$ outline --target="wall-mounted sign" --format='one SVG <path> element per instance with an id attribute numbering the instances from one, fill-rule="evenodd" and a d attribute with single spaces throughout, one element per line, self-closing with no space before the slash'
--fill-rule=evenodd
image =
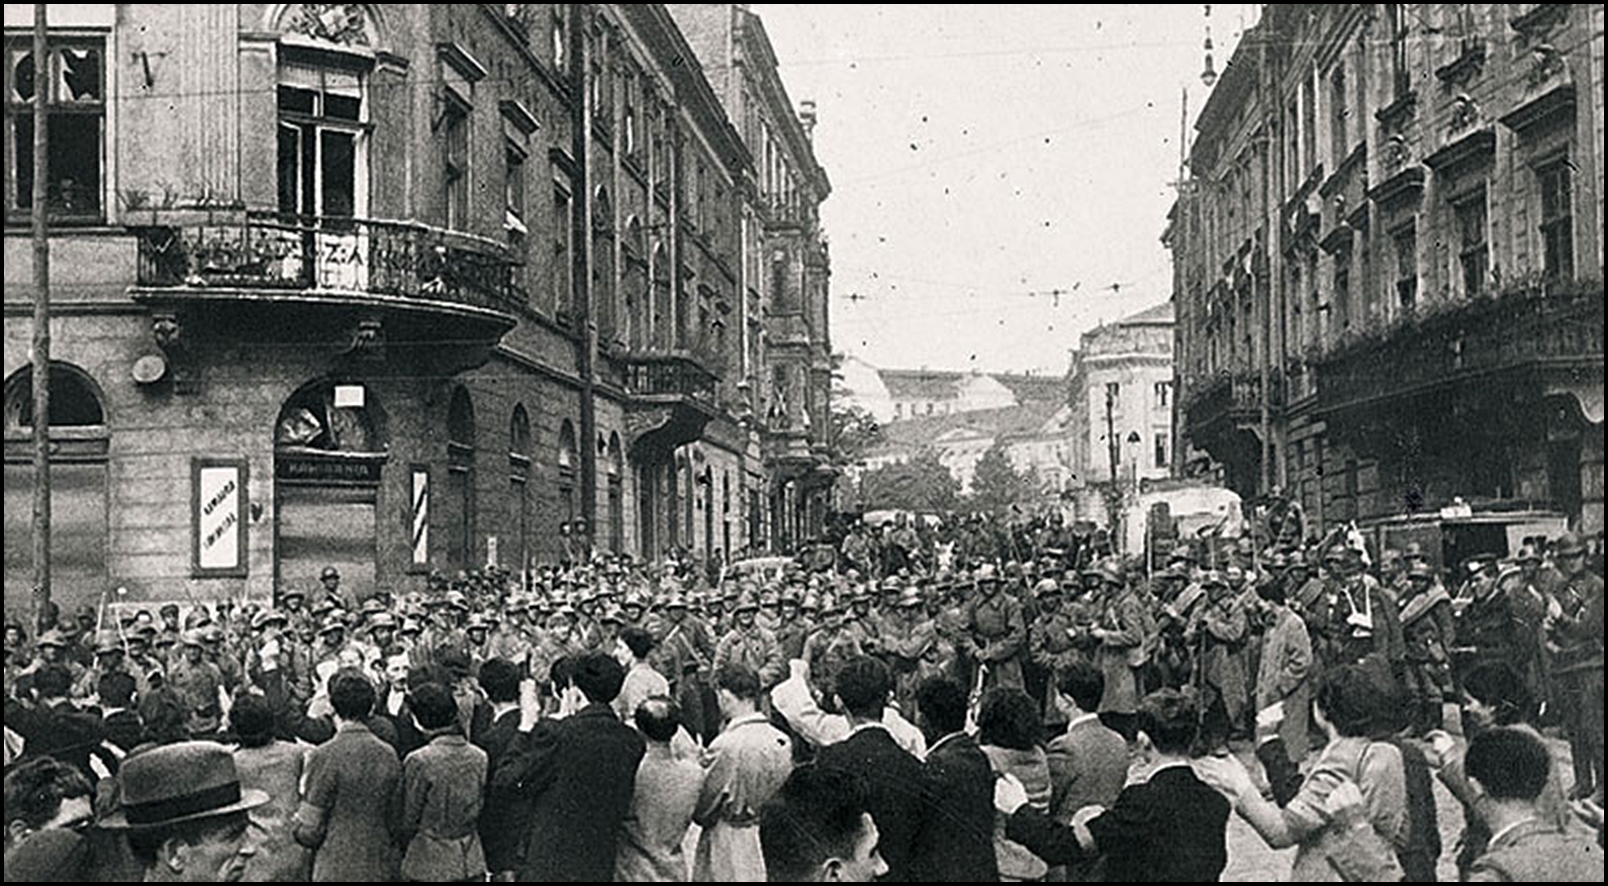
<path id="1" fill-rule="evenodd" d="M 429 565 L 429 478 L 428 467 L 421 465 L 414 465 L 411 469 L 412 520 L 411 525 L 412 549 L 412 565 L 416 567 L 424 567 Z"/>
<path id="2" fill-rule="evenodd" d="M 192 566 L 197 576 L 245 576 L 247 572 L 247 487 L 248 465 L 244 459 L 219 459 L 197 458 L 192 461 L 192 523 L 193 537 Z"/>
<path id="3" fill-rule="evenodd" d="M 276 479 L 284 482 L 298 484 L 343 485 L 373 485 L 379 483 L 384 457 L 356 458 L 341 456 L 300 455 L 279 454 L 275 460 Z"/>
<path id="4" fill-rule="evenodd" d="M 361 385 L 335 385 L 333 391 L 333 405 L 338 408 L 365 408 L 365 388 Z"/>
<path id="5" fill-rule="evenodd" d="M 499 566 L 498 554 L 499 540 L 497 535 L 489 535 L 487 538 L 487 566 Z"/>

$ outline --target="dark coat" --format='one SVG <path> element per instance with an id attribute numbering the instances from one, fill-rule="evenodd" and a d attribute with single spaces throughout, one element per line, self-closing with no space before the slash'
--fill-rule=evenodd
<path id="1" fill-rule="evenodd" d="M 927 802 L 923 788 L 925 781 L 922 764 L 898 745 L 886 729 L 873 726 L 854 731 L 846 740 L 820 748 L 816 764 L 823 768 L 836 768 L 859 776 L 866 786 L 870 809 L 880 835 L 880 851 L 889 868 L 886 880 L 899 882 L 919 879 L 913 871 L 917 841 L 921 831 Z"/>
<path id="2" fill-rule="evenodd" d="M 488 869 L 493 872 L 517 870 L 523 857 L 523 846 L 532 806 L 530 797 L 513 787 L 500 788 L 488 783 L 484 807 L 480 819 L 479 829 Z M 517 709 L 505 713 L 476 735 L 474 743 L 488 754 L 489 772 L 494 772 L 507 755 L 517 735 L 520 715 Z"/>
<path id="3" fill-rule="evenodd" d="M 994 776 L 988 759 L 971 736 L 962 733 L 942 740 L 930 750 L 925 763 L 926 788 L 932 804 L 918 838 L 912 865 L 912 878 L 919 881 L 992 882 L 999 878 L 993 838 L 995 811 L 992 803 Z"/>
<path id="4" fill-rule="evenodd" d="M 1124 788 L 1113 807 L 1087 824 L 1099 853 L 1104 855 L 1106 882 L 1217 882 L 1226 864 L 1226 825 L 1231 806 L 1223 796 L 1200 780 L 1189 767 L 1168 767 L 1155 772 L 1149 781 Z M 1078 844 L 1072 828 L 1025 806 L 1010 817 L 1007 828 L 1009 839 L 1023 844 L 1050 864 L 1070 864 L 1088 857 Z"/>
<path id="5" fill-rule="evenodd" d="M 521 881 L 610 881 L 613 876 L 618 835 L 633 798 L 635 773 L 646 749 L 643 738 L 633 729 L 618 720 L 608 704 L 591 704 L 571 717 L 540 722 L 529 732 L 517 733 L 501 760 L 496 761 L 490 785 L 497 790 L 515 789 L 531 799 L 526 855 L 520 874 Z"/>

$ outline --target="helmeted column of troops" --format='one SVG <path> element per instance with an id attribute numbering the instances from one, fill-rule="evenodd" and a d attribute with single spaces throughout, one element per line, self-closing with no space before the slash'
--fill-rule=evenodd
<path id="1" fill-rule="evenodd" d="M 316 589 L 289 586 L 270 604 L 194 606 L 122 611 L 96 632 L 97 612 L 82 611 L 32 637 L 16 621 L 6 624 L 6 682 L 12 694 L 46 663 L 67 666 L 77 698 L 94 698 L 108 673 L 128 673 L 138 697 L 163 684 L 177 690 L 196 735 L 216 730 L 232 699 L 245 690 L 266 696 L 286 737 L 327 709 L 326 682 L 341 667 L 362 667 L 382 685 L 402 684 L 410 668 L 442 668 L 472 711 L 480 666 L 492 659 L 509 660 L 540 681 L 560 658 L 624 649 L 623 632 L 645 630 L 656 641 L 649 661 L 667 680 L 693 735 L 711 740 L 720 728 L 713 679 L 727 661 L 749 666 L 767 691 L 788 677 L 788 661 L 804 660 L 817 702 L 830 710 L 837 667 L 862 654 L 880 658 L 895 676 L 895 704 L 913 718 L 916 688 L 930 676 L 949 676 L 977 697 L 997 686 L 1026 688 L 1050 723 L 1061 715 L 1049 701 L 1055 675 L 1078 663 L 1096 667 L 1106 679 L 1099 713 L 1125 732 L 1141 695 L 1161 687 L 1188 688 L 1199 697 L 1205 741 L 1251 736 L 1255 712 L 1282 702 L 1287 748 L 1304 750 L 1309 692 L 1326 668 L 1362 664 L 1399 692 L 1405 727 L 1420 733 L 1443 726 L 1443 711 L 1460 700 L 1459 676 L 1482 663 L 1500 660 L 1522 675 L 1548 717 L 1565 727 L 1573 747 L 1577 791 L 1588 793 L 1602 776 L 1602 580 L 1587 567 L 1587 544 L 1572 532 L 1543 548 L 1523 546 L 1508 559 L 1484 554 L 1443 573 L 1419 545 L 1383 552 L 1376 569 L 1342 539 L 1315 546 L 1252 549 L 1247 539 L 1208 558 L 1200 546 L 1180 545 L 1146 577 L 1135 562 L 1064 540 L 1057 531 L 1011 535 L 1012 547 L 1040 556 L 1015 561 L 955 552 L 945 566 L 927 552 L 958 539 L 924 541 L 910 526 L 885 533 L 899 552 L 883 555 L 858 530 L 847 535 L 830 570 L 801 555 L 795 568 L 753 577 L 730 572 L 714 587 L 697 567 L 649 567 L 621 558 L 518 576 L 493 567 L 449 577 L 433 571 L 418 590 L 397 594 L 381 587 L 359 603 L 326 568 Z M 973 536 L 960 536 L 961 548 L 984 549 Z"/>

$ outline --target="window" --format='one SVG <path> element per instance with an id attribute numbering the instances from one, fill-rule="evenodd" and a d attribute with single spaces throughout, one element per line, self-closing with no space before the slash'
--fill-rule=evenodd
<path id="1" fill-rule="evenodd" d="M 352 70 L 290 60 L 281 63 L 278 91 L 278 192 L 280 213 L 295 216 L 350 217 L 359 213 L 359 191 L 366 169 L 365 109 L 361 74 Z"/>
<path id="2" fill-rule="evenodd" d="M 1316 150 L 1316 88 L 1313 75 L 1309 74 L 1303 78 L 1301 93 L 1301 130 L 1302 138 L 1301 147 L 1303 164 L 1300 168 L 1303 176 L 1308 173 L 1317 165 Z"/>
<path id="3" fill-rule="evenodd" d="M 1352 255 L 1349 249 L 1342 249 L 1334 254 L 1333 283 L 1333 311 L 1335 324 L 1342 330 L 1348 329 L 1350 318 L 1350 282 Z"/>
<path id="4" fill-rule="evenodd" d="M 1331 77 L 1330 117 L 1332 161 L 1336 167 L 1348 156 L 1347 128 L 1349 113 L 1347 105 L 1348 97 L 1344 65 L 1339 65 Z"/>
<path id="5" fill-rule="evenodd" d="M 512 553 L 517 558 L 514 568 L 522 572 L 530 563 L 530 543 L 532 524 L 531 503 L 527 485 L 530 464 L 531 434 L 528 413 L 522 404 L 516 404 L 510 419 L 509 452 L 509 467 L 510 495 L 517 504 L 517 536 L 512 546 Z"/>
<path id="6" fill-rule="evenodd" d="M 29 213 L 33 207 L 34 102 L 42 90 L 47 112 L 48 158 L 46 188 L 46 204 L 52 217 L 71 219 L 99 219 L 102 214 L 102 152 L 105 110 L 103 43 L 100 39 L 51 38 L 48 45 L 47 75 L 41 91 L 30 37 L 6 43 L 6 100 L 7 213 Z"/>
<path id="7" fill-rule="evenodd" d="M 1543 255 L 1545 276 L 1550 282 L 1570 279 L 1574 272 L 1571 171 L 1567 160 L 1558 160 L 1538 170 L 1541 199 L 1541 219 L 1540 230 L 1543 242 Z"/>
<path id="8" fill-rule="evenodd" d="M 1395 259 L 1395 286 L 1398 305 L 1405 309 L 1410 309 L 1415 305 L 1418 281 L 1417 270 L 1417 249 L 1415 225 L 1411 223 L 1393 232 L 1392 236 Z"/>
<path id="9" fill-rule="evenodd" d="M 1458 203 L 1454 207 L 1460 246 L 1459 258 L 1462 272 L 1463 290 L 1465 294 L 1472 295 L 1483 290 L 1488 264 L 1488 258 L 1486 237 L 1487 219 L 1486 195 L 1483 189 L 1473 196 Z"/>
<path id="10" fill-rule="evenodd" d="M 446 222 L 449 229 L 461 230 L 467 228 L 469 181 L 469 109 L 450 100 L 442 121 L 443 141 L 443 177 L 446 212 Z"/>
<path id="11" fill-rule="evenodd" d="M 1168 467 L 1169 463 L 1167 452 L 1168 440 L 1168 434 L 1159 432 L 1154 434 L 1154 468 L 1163 469 Z"/>
<path id="12" fill-rule="evenodd" d="M 555 182 L 553 194 L 553 215 L 552 220 L 554 260 L 551 272 L 554 311 L 561 316 L 568 316 L 572 306 L 573 284 L 573 267 L 571 259 L 573 234 L 572 201 L 569 189 L 562 182 Z"/>
<path id="13" fill-rule="evenodd" d="M 1394 4 L 1386 6 L 1389 23 L 1390 57 L 1392 80 L 1392 99 L 1399 99 L 1410 90 L 1410 75 L 1407 62 L 1407 42 L 1409 29 L 1406 5 Z"/>
<path id="14" fill-rule="evenodd" d="M 1120 409 L 1120 383 L 1116 382 L 1108 382 L 1106 385 L 1106 400 L 1107 404 L 1115 409 Z"/>
<path id="15" fill-rule="evenodd" d="M 522 146 L 509 139 L 505 144 L 505 216 L 504 223 L 510 254 L 515 263 L 513 270 L 514 280 L 528 298 L 529 286 L 527 275 L 527 241 L 528 235 L 526 201 L 526 166 L 527 154 Z"/>
<path id="16" fill-rule="evenodd" d="M 903 403 L 895 403 L 895 419 L 903 419 Z"/>
<path id="17" fill-rule="evenodd" d="M 107 454 L 110 442 L 101 397 L 93 380 L 78 368 L 52 362 L 50 369 L 50 494 L 53 534 L 49 552 L 55 602 L 67 613 L 81 604 L 95 605 L 101 589 L 109 587 L 107 564 Z M 27 611 L 33 576 L 31 508 L 35 474 L 26 454 L 19 459 L 7 458 L 4 470 L 5 611 L 12 613 Z M 4 392 L 4 434 L 8 454 L 26 450 L 33 424 L 32 373 L 26 364 L 6 381 Z"/>
<path id="18" fill-rule="evenodd" d="M 1168 407 L 1170 403 L 1171 382 L 1162 381 L 1154 384 L 1154 406 L 1159 409 Z"/>
<path id="19" fill-rule="evenodd" d="M 475 421 L 472 401 L 466 388 L 458 385 L 449 404 L 447 423 L 448 490 L 445 503 L 447 512 L 447 553 L 449 565 L 459 569 L 471 568 L 476 557 L 473 539 L 476 501 L 475 460 Z"/>
<path id="20" fill-rule="evenodd" d="M 638 77 L 634 72 L 628 71 L 623 74 L 623 99 L 624 105 L 622 131 L 622 142 L 625 155 L 633 161 L 639 161 L 640 137 L 639 131 L 637 91 L 638 87 Z"/>
<path id="21" fill-rule="evenodd" d="M 926 403 L 926 415 L 933 415 L 934 409 L 934 404 L 930 401 Z"/>
<path id="22" fill-rule="evenodd" d="M 550 32 L 551 47 L 554 67 L 561 79 L 565 75 L 568 58 L 567 47 L 567 30 L 562 11 L 564 4 L 554 4 Z"/>
<path id="23" fill-rule="evenodd" d="M 1299 146 L 1300 144 L 1299 103 L 1292 100 L 1285 112 L 1285 157 L 1286 185 L 1289 190 L 1294 191 L 1301 182 Z"/>
<path id="24" fill-rule="evenodd" d="M 575 426 L 568 420 L 564 420 L 560 429 L 557 463 L 558 467 L 558 492 L 560 515 L 563 523 L 572 525 L 576 517 L 576 498 L 574 489 L 577 469 Z"/>

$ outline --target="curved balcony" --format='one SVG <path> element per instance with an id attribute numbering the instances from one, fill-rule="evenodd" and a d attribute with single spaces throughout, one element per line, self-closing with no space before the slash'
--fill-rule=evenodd
<path id="1" fill-rule="evenodd" d="M 495 341 L 516 324 L 513 309 L 522 300 L 512 278 L 514 263 L 498 242 L 415 223 L 342 217 L 314 217 L 251 212 L 231 219 L 134 228 L 138 241 L 136 300 L 167 305 L 191 301 L 226 301 L 360 307 L 394 315 L 420 315 L 429 322 L 456 321 L 438 335 Z"/>
<path id="2" fill-rule="evenodd" d="M 624 384 L 629 397 L 626 419 L 631 448 L 640 452 L 651 450 L 667 453 L 676 447 L 699 439 L 708 424 L 719 412 L 716 394 L 716 377 L 693 353 L 684 351 L 630 353 L 623 356 Z"/>

